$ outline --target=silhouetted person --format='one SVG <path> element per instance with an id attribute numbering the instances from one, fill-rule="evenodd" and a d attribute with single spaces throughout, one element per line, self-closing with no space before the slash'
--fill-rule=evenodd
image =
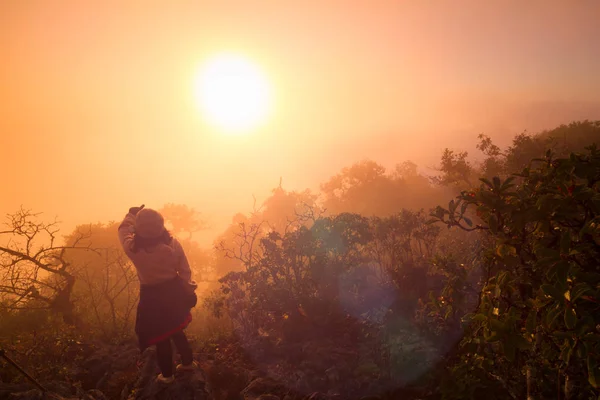
<path id="1" fill-rule="evenodd" d="M 183 330 L 188 326 L 192 319 L 190 311 L 196 304 L 197 299 L 195 294 L 196 284 L 191 279 L 191 270 L 182 246 L 164 227 L 164 219 L 160 213 L 151 209 L 146 209 L 143 205 L 139 207 L 131 207 L 118 229 L 120 241 L 126 254 L 135 266 L 140 283 L 140 296 L 137 311 L 135 328 L 141 352 L 151 345 L 156 345 L 157 360 L 161 373 L 157 378 L 157 382 L 170 383 L 174 381 L 171 338 L 181 356 L 182 363 L 177 366 L 177 370 L 192 370 L 197 366 L 193 360 L 192 351 Z"/>

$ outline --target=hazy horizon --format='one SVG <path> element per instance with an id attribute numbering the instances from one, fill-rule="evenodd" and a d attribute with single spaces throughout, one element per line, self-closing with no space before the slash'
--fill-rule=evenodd
<path id="1" fill-rule="evenodd" d="M 1 213 L 14 212 L 21 204 L 51 218 L 58 215 L 66 235 L 78 224 L 119 220 L 129 207 L 141 203 L 158 208 L 167 203 L 184 203 L 205 215 L 218 232 L 228 225 L 234 214 L 251 210 L 253 194 L 262 201 L 283 177 L 283 188 L 291 190 L 313 189 L 346 166 L 367 158 L 388 167 L 409 159 L 424 169 L 436 163 L 444 147 L 473 150 L 478 133 L 488 134 L 502 147 L 523 130 L 535 132 L 575 120 L 600 119 L 600 51 L 599 2 L 505 2 L 501 5 L 472 1 L 446 3 L 422 2 L 329 2 L 327 7 L 316 1 L 296 5 L 261 2 L 190 2 L 139 6 L 117 3 L 82 4 L 72 1 L 13 3 L 0 4 L 0 46 L 5 60 L 0 66 L 0 90 L 2 101 L 0 168 L 5 171 L 7 192 L 0 201 Z M 263 69 L 274 90 L 274 113 L 263 126 L 242 136 L 226 136 L 206 123 L 197 109 L 192 91 L 194 76 L 206 58 L 222 50 L 238 52 Z"/>

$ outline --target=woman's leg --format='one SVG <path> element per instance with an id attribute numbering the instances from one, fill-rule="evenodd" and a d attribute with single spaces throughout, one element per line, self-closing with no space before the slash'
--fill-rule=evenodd
<path id="1" fill-rule="evenodd" d="M 188 365 L 192 364 L 193 360 L 193 356 L 192 351 L 184 331 L 180 331 L 174 334 L 170 337 L 172 338 L 177 350 L 181 356 L 181 360 L 183 365 Z"/>
<path id="2" fill-rule="evenodd" d="M 173 375 L 173 366 L 172 351 L 171 342 L 169 338 L 156 344 L 157 361 L 163 377 L 167 378 Z"/>

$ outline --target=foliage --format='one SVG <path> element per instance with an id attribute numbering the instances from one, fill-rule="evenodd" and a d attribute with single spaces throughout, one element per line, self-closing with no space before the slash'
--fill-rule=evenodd
<path id="1" fill-rule="evenodd" d="M 230 272 L 243 270 L 244 266 L 252 263 L 252 259 L 259 256 L 261 249 L 259 245 L 261 239 L 266 237 L 270 232 L 285 232 L 295 230 L 302 226 L 310 226 L 324 211 L 316 204 L 317 198 L 308 190 L 303 192 L 287 191 L 280 186 L 272 190 L 272 195 L 264 201 L 260 207 L 254 206 L 253 212 L 248 216 L 238 213 L 233 217 L 231 225 L 216 239 L 214 248 L 215 270 L 215 276 L 220 277 Z"/>
<path id="2" fill-rule="evenodd" d="M 483 134 L 477 147 L 484 157 L 480 164 L 465 153 L 446 149 L 433 187 L 412 162 L 401 163 L 389 171 L 373 161 L 362 161 L 344 169 L 321 186 L 320 196 L 309 191 L 285 191 L 280 184 L 263 204 L 248 215 L 236 214 L 230 227 L 217 239 L 214 252 L 203 249 L 194 241 L 194 233 L 206 226 L 198 211 L 183 205 L 169 204 L 161 209 L 171 230 L 183 244 L 196 278 L 207 289 L 203 308 L 196 307 L 189 333 L 213 353 L 243 352 L 245 359 L 276 370 L 306 392 L 308 371 L 313 371 L 313 390 L 344 390 L 342 398 L 359 397 L 404 385 L 421 383 L 445 398 L 597 398 L 599 381 L 600 249 L 600 151 L 583 147 L 600 139 L 600 122 L 582 121 L 534 135 L 522 133 L 504 150 Z M 27 209 L 10 215 L 0 248 L 0 345 L 37 376 L 69 380 L 76 365 L 92 350 L 89 342 L 121 342 L 131 335 L 138 288 L 135 270 L 120 248 L 114 223 L 81 226 L 67 236 L 64 245 L 55 242 L 58 232 L 55 223 L 42 223 Z M 432 210 L 433 221 L 442 222 L 448 229 L 429 222 L 421 208 L 431 206 L 449 189 L 459 194 L 448 206 Z M 0 377 L 5 382 L 21 379 L 11 370 L 2 369 Z M 481 177 L 477 189 L 471 186 Z"/>
<path id="3" fill-rule="evenodd" d="M 432 181 L 438 185 L 447 186 L 453 186 L 458 187 L 471 186 L 472 179 L 475 172 L 471 162 L 468 159 L 468 152 L 463 151 L 457 153 L 447 148 L 443 152 L 441 159 L 441 164 L 439 168 L 441 175 L 432 177 Z"/>
<path id="4" fill-rule="evenodd" d="M 445 209 L 440 207 L 432 214 L 436 220 L 467 230 L 487 231 L 495 242 L 487 248 L 484 258 L 486 277 L 476 312 L 465 316 L 469 334 L 463 340 L 462 362 L 466 361 L 485 372 L 487 378 L 496 376 L 510 392 L 519 394 L 527 388 L 528 395 L 534 392 L 544 396 L 552 396 L 551 390 L 567 379 L 566 392 L 580 399 L 599 394 L 600 372 L 598 368 L 600 308 L 600 271 L 598 261 L 600 253 L 600 152 L 593 146 L 584 154 L 572 154 L 567 158 L 555 158 L 550 150 L 538 165 L 525 168 L 518 176 L 523 180 L 515 186 L 515 177 L 482 179 L 479 189 L 465 191 Z M 465 214 L 474 207 L 479 222 L 475 223 Z"/>
<path id="5" fill-rule="evenodd" d="M 25 325 L 11 329 L 0 329 L 0 348 L 4 349 L 11 358 L 24 368 L 36 379 L 45 381 L 50 380 L 67 380 L 73 374 L 78 363 L 93 351 L 94 347 L 84 342 L 89 342 L 89 335 L 79 329 L 64 323 L 62 319 L 30 311 L 19 315 L 18 321 L 25 323 Z M 0 382 L 27 382 L 21 373 L 12 367 L 0 368 Z M 44 327 L 40 327 L 38 318 L 42 319 Z"/>
<path id="6" fill-rule="evenodd" d="M 431 177 L 432 182 L 438 185 L 464 190 L 471 188 L 477 177 L 484 177 L 491 180 L 494 176 L 506 178 L 514 172 L 519 171 L 528 166 L 532 159 L 543 157 L 547 149 L 551 149 L 558 157 L 566 157 L 572 152 L 584 151 L 585 147 L 593 143 L 600 143 L 600 121 L 586 121 L 573 122 L 567 125 L 562 125 L 554 129 L 534 134 L 523 132 L 514 137 L 510 146 L 503 150 L 493 142 L 491 138 L 483 134 L 478 135 L 479 142 L 476 147 L 484 156 L 483 160 L 478 163 L 469 159 L 469 154 L 465 151 L 459 152 L 446 148 L 442 154 L 437 176 Z"/>
<path id="7" fill-rule="evenodd" d="M 358 349 L 360 355 L 343 368 L 351 369 L 362 378 L 391 380 L 401 385 L 414 378 L 416 361 L 424 362 L 429 366 L 433 347 L 423 341 L 419 332 L 412 327 L 414 311 L 419 298 L 425 299 L 432 278 L 428 274 L 430 256 L 435 252 L 438 227 L 427 225 L 425 213 L 405 210 L 393 216 L 367 218 L 357 214 L 343 213 L 335 216 L 318 218 L 310 227 L 302 226 L 285 233 L 272 232 L 259 240 L 255 257 L 240 256 L 245 266 L 242 271 L 231 272 L 220 279 L 222 290 L 213 293 L 204 303 L 217 317 L 226 314 L 231 320 L 241 342 L 258 344 L 259 350 L 254 346 L 253 352 L 259 353 L 288 346 L 322 346 L 329 341 Z M 288 350 L 279 360 L 293 358 L 294 350 Z M 412 329 L 413 345 L 409 338 Z"/>
<path id="8" fill-rule="evenodd" d="M 393 170 L 388 171 L 382 166 L 370 160 L 364 160 L 343 169 L 337 174 L 321 185 L 321 192 L 323 199 L 323 206 L 329 215 L 334 215 L 346 212 L 359 214 L 367 217 L 374 216 L 385 217 L 395 214 L 401 209 L 417 210 L 434 206 L 435 200 L 442 192 L 440 188 L 432 187 L 425 176 L 418 173 L 416 165 L 409 161 L 396 165 Z"/>

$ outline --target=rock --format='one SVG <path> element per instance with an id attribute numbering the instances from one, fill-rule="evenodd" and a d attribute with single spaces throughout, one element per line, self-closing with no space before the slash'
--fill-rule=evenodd
<path id="1" fill-rule="evenodd" d="M 331 400 L 339 400 L 343 399 L 343 396 L 336 390 L 335 390 L 332 389 L 327 392 L 327 397 Z"/>
<path id="2" fill-rule="evenodd" d="M 3 383 L 5 384 L 0 384 L 0 399 L 7 399 L 11 394 L 15 393 L 24 392 L 29 390 L 33 387 L 29 384 L 9 384 Z"/>
<path id="3" fill-rule="evenodd" d="M 259 370 L 255 369 L 248 372 L 249 383 L 250 382 L 259 378 L 264 377 L 264 374 Z"/>
<path id="4" fill-rule="evenodd" d="M 41 391 L 36 389 L 32 389 L 32 390 L 22 392 L 12 393 L 8 395 L 7 399 L 10 400 L 43 400 L 43 396 Z"/>
<path id="5" fill-rule="evenodd" d="M 110 368 L 110 361 L 106 359 L 106 356 L 95 354 L 84 362 L 80 370 L 76 375 L 76 379 L 82 381 L 82 387 L 87 390 L 97 388 L 98 384 L 106 375 Z"/>
<path id="6" fill-rule="evenodd" d="M 318 392 L 315 392 L 313 393 L 307 397 L 307 400 L 329 400 L 328 396 L 322 393 Z"/>
<path id="7" fill-rule="evenodd" d="M 263 394 L 258 397 L 257 400 L 282 400 L 278 396 L 270 394 Z"/>
<path id="8" fill-rule="evenodd" d="M 243 400 L 258 400 L 262 396 L 267 395 L 271 395 L 278 398 L 278 399 L 286 395 L 288 391 L 285 386 L 271 379 L 267 378 L 257 378 L 250 383 L 241 393 Z M 265 400 L 268 398 L 263 398 Z"/>
<path id="9" fill-rule="evenodd" d="M 152 379 L 147 380 L 145 379 L 138 381 L 144 384 L 133 389 L 132 393 L 127 400 L 202 400 L 209 399 L 209 389 L 206 383 L 206 379 L 203 371 L 199 369 L 195 371 L 182 374 L 177 374 L 174 382 L 170 384 L 162 384 L 155 381 L 156 375 L 153 375 Z"/>
<path id="10" fill-rule="evenodd" d="M 329 385 L 334 385 L 338 383 L 340 379 L 340 376 L 339 372 L 336 367 L 331 367 L 325 371 L 328 381 Z"/>
<path id="11" fill-rule="evenodd" d="M 109 399 L 105 394 L 98 390 L 94 389 L 93 389 L 89 391 L 82 397 L 82 398 L 86 400 L 109 400 Z"/>
<path id="12" fill-rule="evenodd" d="M 101 349 L 86 360 L 79 368 L 78 377 L 85 381 L 85 386 L 76 380 L 66 382 L 50 381 L 41 383 L 50 391 L 45 394 L 29 385 L 18 385 L 0 384 L 0 400 L 107 400 L 111 399 L 130 400 L 203 400 L 211 398 L 209 385 L 202 369 L 188 372 L 177 372 L 175 381 L 170 384 L 157 383 L 156 378 L 159 373 L 155 355 L 155 349 L 148 349 L 142 356 L 142 364 L 139 370 L 136 364 L 139 352 L 135 348 L 120 346 L 114 346 Z M 246 377 L 243 373 L 237 394 L 247 385 Z M 279 400 L 279 397 L 267 397 L 262 400 Z"/>
<path id="13" fill-rule="evenodd" d="M 81 381 L 82 388 L 86 390 L 97 389 L 109 395 L 107 397 L 113 398 L 119 394 L 122 387 L 125 383 L 124 381 L 131 380 L 131 372 L 137 373 L 136 362 L 140 355 L 139 348 L 132 344 L 126 344 L 118 346 L 105 346 L 98 349 L 87 358 L 74 372 L 74 377 L 76 381 Z"/>
<path id="14" fill-rule="evenodd" d="M 116 358 L 112 362 L 111 368 L 115 371 L 120 371 L 125 370 L 135 365 L 136 361 L 140 354 L 139 350 L 136 348 L 132 348 L 130 349 L 126 349 L 120 352 Z"/>
<path id="15" fill-rule="evenodd" d="M 86 392 L 79 387 L 71 387 L 67 384 L 63 382 L 58 382 L 52 381 L 44 384 L 48 391 L 44 394 L 40 389 L 20 390 L 15 390 L 9 393 L 5 396 L 0 389 L 0 399 L 13 400 L 108 400 L 110 399 L 101 392 L 97 390 L 90 390 Z"/>
<path id="16" fill-rule="evenodd" d="M 41 390 L 35 389 L 30 390 L 22 392 L 14 393 L 9 394 L 8 397 L 2 398 L 9 400 L 96 400 L 96 398 L 90 397 L 64 397 L 53 392 L 42 393 Z M 99 400 L 105 400 L 105 397 Z"/>
<path id="17" fill-rule="evenodd" d="M 240 393 L 252 380 L 248 372 L 242 368 L 236 366 L 232 366 L 224 363 L 212 363 L 206 371 L 208 379 L 213 387 L 226 388 L 235 388 Z"/>

